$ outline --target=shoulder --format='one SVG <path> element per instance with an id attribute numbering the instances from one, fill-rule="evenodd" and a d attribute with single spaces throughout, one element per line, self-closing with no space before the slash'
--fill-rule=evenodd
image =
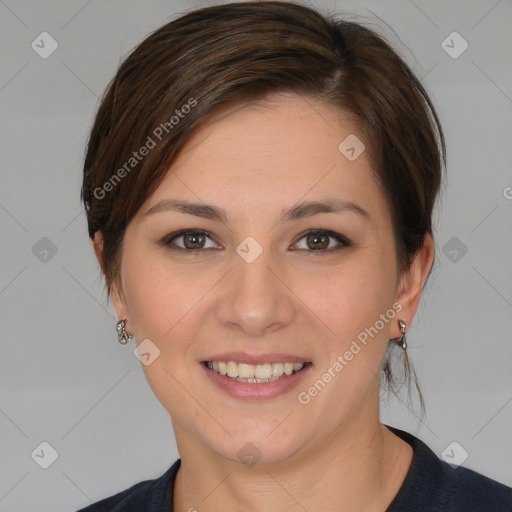
<path id="1" fill-rule="evenodd" d="M 436 455 L 426 444 L 411 434 L 386 425 L 390 430 L 412 446 L 414 453 L 413 459 L 407 475 L 400 490 L 386 512 L 398 512 L 414 510 L 420 512 L 510 512 L 512 508 L 512 488 L 467 468 L 461 467 L 455 467 L 440 459 Z"/>
<path id="2" fill-rule="evenodd" d="M 445 506 L 446 510 L 460 510 L 466 512 L 474 511 L 477 512 L 481 511 L 510 512 L 512 509 L 512 489 L 505 485 L 467 468 L 460 467 L 456 468 L 451 466 L 445 462 L 441 462 L 441 469 L 438 480 L 440 485 L 438 493 L 439 495 L 438 500 Z"/>
<path id="3" fill-rule="evenodd" d="M 78 512 L 133 512 L 141 510 L 149 510 L 156 512 L 172 510 L 172 500 L 174 481 L 181 461 L 179 458 L 165 473 L 158 478 L 137 483 L 126 489 L 109 497 L 103 499 L 77 511 Z"/>

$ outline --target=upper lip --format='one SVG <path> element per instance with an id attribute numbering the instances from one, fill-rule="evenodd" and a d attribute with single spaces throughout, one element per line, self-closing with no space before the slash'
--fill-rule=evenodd
<path id="1" fill-rule="evenodd" d="M 213 361 L 227 362 L 231 361 L 239 363 L 255 365 L 269 363 L 306 363 L 311 361 L 308 359 L 294 355 L 281 353 L 271 353 L 254 355 L 242 352 L 231 352 L 229 353 L 225 353 L 213 355 L 202 360 L 202 362 L 210 361 L 215 362 Z"/>

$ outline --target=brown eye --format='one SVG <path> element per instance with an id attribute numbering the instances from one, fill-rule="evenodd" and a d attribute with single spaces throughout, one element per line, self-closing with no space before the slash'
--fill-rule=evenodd
<path id="1" fill-rule="evenodd" d="M 327 249 L 329 245 L 329 236 L 324 234 L 311 234 L 306 236 L 306 242 L 309 248 L 313 250 Z"/>
<path id="2" fill-rule="evenodd" d="M 176 233 L 172 233 L 164 238 L 163 244 L 173 250 L 178 250 L 192 252 L 199 252 L 204 249 L 215 248 L 216 244 L 210 239 L 211 235 L 207 232 L 200 230 L 183 230 Z M 207 243 L 209 239 L 211 243 L 208 247 Z"/>
<path id="3" fill-rule="evenodd" d="M 186 249 L 194 249 L 203 248 L 205 241 L 205 235 L 198 233 L 191 234 L 187 234 L 183 236 L 183 242 Z"/>
<path id="4" fill-rule="evenodd" d="M 299 249 L 308 251 L 312 253 L 316 252 L 321 253 L 330 252 L 351 246 L 351 242 L 344 236 L 340 234 L 326 230 L 312 230 L 304 234 L 303 234 L 297 243 Z M 330 243 L 333 238 L 337 243 Z M 300 243 L 303 239 L 306 243 Z"/>

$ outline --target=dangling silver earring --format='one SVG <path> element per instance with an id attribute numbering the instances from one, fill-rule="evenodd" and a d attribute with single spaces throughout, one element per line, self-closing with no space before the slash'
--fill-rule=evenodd
<path id="1" fill-rule="evenodd" d="M 405 335 L 406 331 L 406 323 L 402 320 L 398 320 L 398 324 L 400 332 L 401 332 L 402 336 L 397 338 L 394 338 L 394 341 L 404 350 L 408 349 L 407 348 L 407 344 Z"/>
<path id="2" fill-rule="evenodd" d="M 125 327 L 126 323 L 126 319 L 123 319 L 116 324 L 116 329 L 119 343 L 124 345 L 133 339 L 133 335 L 132 335 L 127 332 Z"/>

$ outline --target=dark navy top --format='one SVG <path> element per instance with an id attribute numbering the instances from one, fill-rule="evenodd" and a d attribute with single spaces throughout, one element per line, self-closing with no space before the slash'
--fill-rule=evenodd
<path id="1" fill-rule="evenodd" d="M 385 512 L 512 512 L 512 488 L 484 476 L 464 467 L 454 467 L 438 458 L 430 448 L 416 437 L 406 432 L 386 425 L 391 431 L 412 446 L 414 453 L 411 465 L 402 486 Z M 182 460 L 178 459 L 162 476 L 156 479 L 143 481 L 119 493 L 88 506 L 76 512 L 173 512 L 173 491 L 175 479 Z"/>

